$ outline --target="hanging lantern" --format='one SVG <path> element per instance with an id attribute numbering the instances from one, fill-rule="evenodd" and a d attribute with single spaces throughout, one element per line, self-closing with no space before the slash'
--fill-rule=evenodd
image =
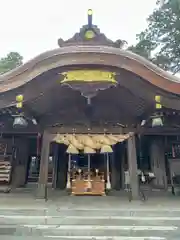
<path id="1" fill-rule="evenodd" d="M 162 115 L 158 113 L 158 110 L 162 109 L 161 98 L 161 96 L 157 95 L 155 97 L 155 108 L 157 111 L 153 117 L 152 115 L 152 127 L 158 127 L 163 126 Z"/>
<path id="2" fill-rule="evenodd" d="M 21 95 L 17 95 L 16 98 L 16 106 L 19 110 L 20 109 L 23 107 L 23 102 L 24 98 L 23 95 L 19 94 Z"/>
<path id="3" fill-rule="evenodd" d="M 28 122 L 22 113 L 20 113 L 23 106 L 23 99 L 24 99 L 23 95 L 19 94 L 21 95 L 17 95 L 16 98 L 16 108 L 19 109 L 19 114 L 20 112 L 19 116 L 17 116 L 19 115 L 15 116 L 13 124 L 14 129 L 15 128 L 24 128 L 28 126 Z"/>
<path id="4" fill-rule="evenodd" d="M 152 127 L 158 127 L 163 126 L 163 122 L 161 116 L 158 117 L 157 115 L 157 117 L 153 117 L 152 120 Z"/>
<path id="5" fill-rule="evenodd" d="M 155 97 L 155 109 L 157 109 L 157 110 L 162 108 L 161 100 L 161 96 L 157 95 Z"/>
<path id="6" fill-rule="evenodd" d="M 156 103 L 155 108 L 157 109 L 161 109 L 162 107 L 163 106 L 159 103 Z"/>
<path id="7" fill-rule="evenodd" d="M 16 105 L 17 108 L 20 109 L 23 107 L 23 103 L 21 102 L 17 102 Z"/>
<path id="8" fill-rule="evenodd" d="M 15 117 L 13 124 L 13 127 L 16 128 L 24 128 L 28 126 L 28 123 L 26 119 L 22 116 L 19 116 Z"/>
<path id="9" fill-rule="evenodd" d="M 161 101 L 161 96 L 157 95 L 155 97 L 155 102 L 156 102 L 160 103 Z"/>

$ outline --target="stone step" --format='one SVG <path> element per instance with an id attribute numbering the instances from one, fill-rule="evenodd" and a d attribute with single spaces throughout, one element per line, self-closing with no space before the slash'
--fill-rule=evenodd
<path id="1" fill-rule="evenodd" d="M 53 239 L 64 240 L 164 240 L 168 239 L 164 237 L 160 237 L 150 236 L 151 237 L 143 236 L 138 237 L 124 236 L 111 236 L 113 237 L 105 236 L 60 236 L 56 235 L 58 236 L 37 236 L 36 235 L 35 240 L 49 240 Z M 23 239 L 30 240 L 34 240 L 34 236 L 13 236 L 1 235 L 2 239 L 5 240 L 17 240 L 15 239 L 21 240 L 25 240 Z M 172 239 L 171 237 L 171 240 L 178 240 L 178 238 L 176 239 Z"/>
<path id="2" fill-rule="evenodd" d="M 92 236 L 97 237 L 102 237 L 107 236 L 107 238 L 118 237 L 140 237 L 144 236 L 149 237 L 153 237 L 151 236 L 162 238 L 169 239 L 168 237 L 176 236 L 177 234 L 178 228 L 170 225 L 168 226 L 148 226 L 144 225 L 140 226 L 134 226 L 130 225 L 124 226 L 106 226 L 98 225 L 94 226 L 88 225 L 84 226 L 84 225 L 38 225 L 25 225 L 25 226 L 17 228 L 15 235 L 20 236 L 24 235 L 25 236 L 43 236 L 41 235 L 48 237 L 48 236 L 55 237 L 67 237 L 67 236 L 75 238 L 79 237 L 83 238 L 92 237 Z"/>
<path id="3" fill-rule="evenodd" d="M 138 217 L 142 217 L 146 216 L 151 217 L 180 217 L 180 210 L 174 210 L 172 209 L 168 211 L 169 210 L 165 210 L 151 209 L 152 210 L 144 209 L 132 209 L 128 208 L 124 210 L 112 209 L 102 209 L 80 210 L 74 210 L 68 209 L 70 210 L 64 210 L 60 209 L 56 211 L 51 210 L 51 215 L 64 216 L 68 217 L 72 216 L 76 216 L 87 217 L 85 216 L 92 217 L 133 217 L 131 216 Z M 48 210 L 46 214 L 49 215 L 50 213 L 49 214 Z"/>
<path id="4" fill-rule="evenodd" d="M 0 225 L 0 238 L 4 240 L 6 235 L 7 236 L 13 235 L 15 239 L 22 237 L 26 238 L 26 240 L 30 237 L 37 239 L 42 236 L 46 239 L 51 239 L 55 238 L 62 239 L 85 239 L 102 239 L 106 240 L 115 239 L 119 240 L 124 239 L 139 239 L 145 240 L 149 239 L 153 240 L 153 239 L 157 240 L 161 239 L 162 240 L 170 239 L 172 240 L 179 239 L 179 234 L 178 229 L 172 226 L 131 226 L 133 225 L 125 226 L 104 226 L 100 225 L 94 226 L 86 225 L 86 227 L 79 225 L 74 226 L 70 225 L 61 226 L 59 225 L 40 225 L 26 225 L 22 226 L 12 225 Z"/>
<path id="5" fill-rule="evenodd" d="M 177 227 L 180 227 L 180 217 L 126 217 L 101 217 L 103 216 L 95 217 L 88 217 L 68 216 L 69 217 L 63 216 L 45 216 L 24 216 L 20 215 L 20 216 L 16 215 L 12 216 L 6 216 L 0 215 L 0 224 L 10 224 L 27 225 L 32 223 L 32 221 L 34 225 L 41 225 L 43 224 L 55 226 L 56 225 L 66 226 L 67 225 L 73 225 L 71 226 L 81 225 L 85 227 L 88 225 L 91 226 L 96 226 L 100 225 L 105 226 L 129 226 L 127 225 L 136 226 L 144 226 L 142 225 L 151 226 L 162 226 L 169 225 Z"/>
<path id="6" fill-rule="evenodd" d="M 81 218 L 82 220 L 86 220 L 86 218 L 101 219 L 107 218 L 120 219 L 128 219 L 132 217 L 136 217 L 136 219 L 140 218 L 149 220 L 157 217 L 160 220 L 164 220 L 168 219 L 172 217 L 175 220 L 179 220 L 180 216 L 180 210 L 171 209 L 171 210 L 158 210 L 138 209 L 140 210 L 134 209 L 119 210 L 109 209 L 100 209 L 102 210 L 97 209 L 85 210 L 63 209 L 50 209 L 52 210 L 44 209 L 40 209 L 36 208 L 38 209 L 17 209 L 19 210 L 13 209 L 0 209 L 0 218 L 17 218 L 22 218 L 26 217 L 33 218 L 50 218 L 55 217 L 53 218 L 59 217 L 74 218 Z"/>
<path id="7" fill-rule="evenodd" d="M 166 238 L 162 237 L 158 237 L 150 236 L 152 237 L 143 236 L 139 237 L 123 236 L 111 236 L 113 237 L 105 236 L 49 236 L 45 237 L 48 239 L 52 239 L 67 240 L 166 240 Z M 28 240 L 27 238 L 26 240 Z"/>
<path id="8" fill-rule="evenodd" d="M 0 209 L 0 239 L 4 239 L 11 240 L 11 238 L 4 238 L 4 236 L 8 237 L 12 235 L 17 239 L 32 239 L 41 240 L 43 235 L 45 239 L 58 239 L 62 240 L 71 239 L 86 240 L 90 239 L 105 240 L 122 240 L 120 239 L 129 240 L 164 240 L 168 239 L 175 240 L 179 240 L 180 228 L 180 208 L 168 210 L 164 208 L 159 208 L 158 206 L 150 208 L 146 206 L 140 207 L 125 206 L 120 208 L 90 208 L 92 209 L 82 208 L 77 210 L 77 206 L 72 206 L 68 209 L 66 208 L 53 206 L 48 208 L 24 209 Z"/>

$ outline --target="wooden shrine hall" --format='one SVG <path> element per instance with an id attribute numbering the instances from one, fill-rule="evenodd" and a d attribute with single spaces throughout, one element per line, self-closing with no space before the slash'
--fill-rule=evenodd
<path id="1" fill-rule="evenodd" d="M 13 188 L 25 187 L 30 183 L 35 183 L 38 197 L 44 198 L 47 186 L 61 190 L 67 189 L 72 195 L 105 195 L 112 190 L 118 191 L 125 189 L 125 171 L 129 171 L 129 180 L 133 198 L 137 198 L 139 194 L 138 183 L 138 169 L 153 172 L 155 178 L 153 183 L 156 188 L 167 190 L 171 183 L 172 173 L 180 174 L 180 79 L 166 72 L 140 56 L 121 48 L 121 40 L 113 41 L 107 38 L 92 21 L 92 11 L 88 10 L 88 22 L 69 40 L 58 39 L 58 48 L 41 54 L 18 68 L 0 76 L 0 183 L 4 186 L 9 186 Z"/>

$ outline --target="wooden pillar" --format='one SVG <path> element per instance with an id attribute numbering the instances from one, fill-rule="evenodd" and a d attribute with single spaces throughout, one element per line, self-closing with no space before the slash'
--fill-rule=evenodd
<path id="1" fill-rule="evenodd" d="M 130 185 L 132 193 L 132 199 L 136 200 L 139 199 L 139 186 L 138 182 L 137 167 L 137 161 L 136 148 L 135 139 L 135 135 L 132 135 L 127 141 L 127 149 L 128 163 L 130 179 Z"/>
<path id="2" fill-rule="evenodd" d="M 51 136 L 48 132 L 44 132 L 43 136 L 42 145 L 41 155 L 40 164 L 40 170 L 38 183 L 37 196 L 39 198 L 46 198 L 47 185 L 48 181 L 48 172 L 49 156 Z"/>
<path id="3" fill-rule="evenodd" d="M 117 144 L 114 148 L 113 156 L 112 161 L 112 165 L 111 174 L 112 178 L 111 179 L 112 189 L 116 190 L 120 190 L 121 186 L 121 151 L 122 153 L 121 148 L 121 144 Z"/>
<path id="4" fill-rule="evenodd" d="M 150 155 L 151 169 L 154 174 L 155 174 L 155 178 L 154 183 L 156 187 L 164 189 L 167 188 L 167 180 L 165 162 L 165 150 L 164 148 L 163 139 L 157 138 L 158 139 L 153 139 L 151 143 L 150 144 Z"/>
<path id="5" fill-rule="evenodd" d="M 57 185 L 57 174 L 58 170 L 57 172 L 58 168 L 58 156 L 59 148 L 59 144 L 55 143 L 53 145 L 53 169 L 52 184 L 52 188 L 55 189 L 56 189 Z"/>
<path id="6" fill-rule="evenodd" d="M 16 188 L 17 187 L 22 187 L 25 185 L 26 181 L 27 168 L 28 160 L 28 153 L 29 155 L 28 148 L 28 139 L 23 137 L 20 137 L 15 140 L 16 150 L 16 159 L 14 159 L 15 161 L 13 164 L 12 178 L 11 183 L 12 187 Z"/>
<path id="7" fill-rule="evenodd" d="M 66 152 L 67 147 L 65 145 L 61 144 L 60 146 L 59 144 L 59 155 L 58 162 L 57 179 L 57 188 L 61 189 L 59 190 L 64 190 L 66 187 L 67 178 L 68 162 L 68 154 Z"/>
<path id="8" fill-rule="evenodd" d="M 124 175 L 125 169 L 125 165 L 124 167 L 125 163 L 125 146 L 123 146 L 121 157 L 121 188 L 124 189 L 125 189 L 125 173 Z"/>
<path id="9" fill-rule="evenodd" d="M 114 153 L 113 153 L 109 155 L 110 164 L 111 168 L 110 166 L 111 176 L 111 187 L 114 191 L 116 188 L 116 181 L 117 173 L 115 164 L 115 160 Z"/>

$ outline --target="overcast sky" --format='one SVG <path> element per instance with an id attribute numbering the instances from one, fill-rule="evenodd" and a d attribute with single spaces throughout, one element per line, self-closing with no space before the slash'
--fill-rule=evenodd
<path id="1" fill-rule="evenodd" d="M 87 23 L 87 8 L 93 8 L 93 22 L 97 25 L 106 36 L 114 40 L 119 39 L 124 39 L 130 44 L 135 43 L 135 35 L 145 28 L 147 26 L 146 19 L 155 7 L 156 0 L 90 0 L 92 1 L 84 0 L 0 0 L 0 21 L 1 25 L 0 30 L 0 57 L 4 56 L 11 51 L 17 51 L 23 56 L 25 61 L 26 61 L 47 50 L 53 49 L 57 47 L 57 39 L 60 38 L 67 39 L 77 32 L 82 25 Z"/>

